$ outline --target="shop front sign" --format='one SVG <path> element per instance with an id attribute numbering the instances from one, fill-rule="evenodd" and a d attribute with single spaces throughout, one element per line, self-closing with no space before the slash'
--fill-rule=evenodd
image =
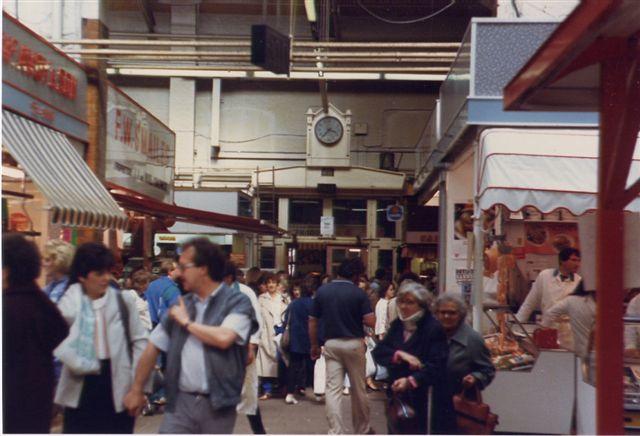
<path id="1" fill-rule="evenodd" d="M 120 186 L 163 202 L 173 203 L 173 185 L 175 145 L 175 133 L 114 85 L 108 84 L 107 117 L 106 180 Z"/>
<path id="2" fill-rule="evenodd" d="M 84 142 L 88 141 L 88 129 L 86 119 L 86 101 L 87 79 L 83 67 L 6 13 L 3 13 L 2 73 L 3 77 L 2 94 L 2 106 L 33 120 Z"/>

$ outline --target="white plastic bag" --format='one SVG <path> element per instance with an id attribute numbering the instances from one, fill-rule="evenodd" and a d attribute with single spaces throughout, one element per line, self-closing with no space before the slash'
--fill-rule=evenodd
<path id="1" fill-rule="evenodd" d="M 322 353 L 321 356 L 316 360 L 314 368 L 314 394 L 319 395 L 325 394 L 326 382 L 326 364 L 325 359 Z"/>
<path id="2" fill-rule="evenodd" d="M 375 343 L 372 338 L 368 337 L 365 339 L 366 349 L 365 356 L 366 368 L 365 373 L 367 378 L 370 377 L 374 377 L 376 372 L 376 365 L 372 355 L 372 351 L 375 347 Z"/>
<path id="3" fill-rule="evenodd" d="M 79 311 L 67 337 L 54 351 L 54 356 L 56 357 L 76 375 L 96 374 L 100 372 L 100 361 L 97 359 L 94 340 L 96 319 L 90 300 L 84 295 L 80 295 Z"/>

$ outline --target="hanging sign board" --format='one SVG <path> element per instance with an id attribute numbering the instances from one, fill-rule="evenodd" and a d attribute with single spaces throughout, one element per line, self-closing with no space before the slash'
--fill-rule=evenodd
<path id="1" fill-rule="evenodd" d="M 252 25 L 251 30 L 251 62 L 255 65 L 277 74 L 289 74 L 290 38 L 265 25 Z"/>
<path id="2" fill-rule="evenodd" d="M 404 215 L 404 207 L 400 205 L 390 205 L 386 208 L 386 212 L 387 220 L 393 222 L 401 221 L 403 219 Z"/>
<path id="3" fill-rule="evenodd" d="M 320 230 L 321 236 L 326 237 L 330 237 L 334 236 L 335 231 L 334 218 L 333 216 L 321 216 Z"/>

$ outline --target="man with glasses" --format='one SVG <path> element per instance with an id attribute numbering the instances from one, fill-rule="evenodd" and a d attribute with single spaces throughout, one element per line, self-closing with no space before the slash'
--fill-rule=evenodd
<path id="1" fill-rule="evenodd" d="M 124 401 L 129 413 L 137 415 L 145 404 L 143 388 L 148 379 L 160 351 L 167 352 L 167 368 L 165 374 L 167 405 L 164 420 L 160 428 L 160 433 L 219 434 L 233 433 L 236 416 L 236 406 L 240 401 L 241 392 L 247 360 L 247 343 L 249 336 L 257 330 L 258 326 L 255 312 L 248 297 L 232 288 L 223 282 L 226 257 L 220 247 L 203 238 L 188 241 L 183 247 L 178 266 L 187 295 L 178 299 L 178 304 L 174 305 L 151 334 L 150 341 L 137 367 L 134 382 Z"/>

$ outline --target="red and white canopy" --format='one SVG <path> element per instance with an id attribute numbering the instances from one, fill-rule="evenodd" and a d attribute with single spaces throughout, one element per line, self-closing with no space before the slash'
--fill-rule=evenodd
<path id="1" fill-rule="evenodd" d="M 476 195 L 481 209 L 485 210 L 499 204 L 514 212 L 526 206 L 532 206 L 545 213 L 561 208 L 567 209 L 575 215 L 581 215 L 590 210 L 595 210 L 597 201 L 597 166 L 599 137 L 597 130 L 571 130 L 494 128 L 483 131 L 480 136 L 479 151 L 477 155 L 478 175 Z M 640 139 L 637 143 L 627 183 L 629 185 L 640 177 Z M 640 196 L 626 207 L 627 211 L 640 212 Z"/>

